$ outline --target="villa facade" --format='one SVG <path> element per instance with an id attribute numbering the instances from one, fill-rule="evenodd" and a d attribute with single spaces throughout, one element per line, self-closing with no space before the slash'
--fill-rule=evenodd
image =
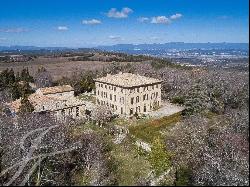
<path id="1" fill-rule="evenodd" d="M 160 107 L 161 105 L 161 80 L 156 79 L 143 76 L 135 74 L 127 73 L 121 73 L 113 75 L 109 74 L 105 77 L 95 79 L 96 93 L 96 104 L 101 105 L 105 105 L 111 108 L 113 111 L 115 113 L 122 116 L 130 116 L 136 114 L 147 114 L 152 111 Z"/>

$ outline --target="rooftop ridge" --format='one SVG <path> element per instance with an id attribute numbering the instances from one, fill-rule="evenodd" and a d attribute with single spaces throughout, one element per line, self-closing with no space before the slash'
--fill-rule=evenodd
<path id="1" fill-rule="evenodd" d="M 139 74 L 125 73 L 119 72 L 118 74 L 114 74 L 114 75 L 107 74 L 107 76 L 99 78 L 94 79 L 94 81 L 99 82 L 115 85 L 123 87 L 133 87 L 145 85 L 157 83 L 161 83 L 163 81 L 158 79 L 157 79 L 140 75 Z"/>
<path id="2" fill-rule="evenodd" d="M 39 88 L 38 91 L 39 91 L 43 94 L 45 95 L 48 94 L 58 93 L 65 92 L 74 91 L 73 87 L 72 87 L 69 85 L 63 85 L 61 86 L 47 87 L 43 88 Z"/>

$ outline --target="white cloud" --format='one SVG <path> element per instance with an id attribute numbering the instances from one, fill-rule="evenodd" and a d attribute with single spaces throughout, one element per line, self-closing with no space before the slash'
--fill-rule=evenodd
<path id="1" fill-rule="evenodd" d="M 143 23 L 144 22 L 148 22 L 149 20 L 149 18 L 147 17 L 140 17 L 137 19 L 138 21 Z"/>
<path id="2" fill-rule="evenodd" d="M 151 21 L 150 23 L 157 24 L 169 24 L 173 22 L 171 21 L 178 19 L 182 17 L 182 14 L 178 13 L 176 14 L 175 14 L 169 17 L 163 16 L 159 16 L 153 17 L 152 16 Z"/>
<path id="3" fill-rule="evenodd" d="M 123 39 L 119 36 L 110 35 L 108 38 L 112 40 L 121 40 Z"/>
<path id="4" fill-rule="evenodd" d="M 127 18 L 129 14 L 133 12 L 133 10 L 127 7 L 124 8 L 123 7 L 121 11 L 119 11 L 115 8 L 111 8 L 107 14 L 108 17 L 115 18 Z"/>
<path id="5" fill-rule="evenodd" d="M 170 24 L 171 22 L 171 20 L 165 16 L 159 16 L 155 17 L 152 17 L 151 23 L 158 24 Z"/>
<path id="6" fill-rule="evenodd" d="M 90 19 L 92 20 L 82 20 L 82 24 L 89 25 L 93 25 L 99 24 L 103 23 L 99 20 L 95 19 Z"/>
<path id="7" fill-rule="evenodd" d="M 169 18 L 173 20 L 178 19 L 182 17 L 182 14 L 178 13 L 173 15 Z"/>
<path id="8" fill-rule="evenodd" d="M 68 27 L 66 26 L 59 26 L 56 28 L 60 31 L 64 31 L 68 30 Z"/>
<path id="9" fill-rule="evenodd" d="M 19 33 L 26 32 L 29 30 L 22 28 L 5 28 L 1 29 L 0 27 L 0 32 L 11 33 Z"/>

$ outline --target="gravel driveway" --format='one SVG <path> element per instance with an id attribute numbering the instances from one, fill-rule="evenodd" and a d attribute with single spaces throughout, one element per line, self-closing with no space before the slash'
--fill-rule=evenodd
<path id="1" fill-rule="evenodd" d="M 175 105 L 168 102 L 162 102 L 162 104 L 161 108 L 157 110 L 150 113 L 149 112 L 149 116 L 153 117 L 154 118 L 160 118 L 165 116 L 169 116 L 176 113 L 183 111 L 185 108 L 181 106 Z"/>

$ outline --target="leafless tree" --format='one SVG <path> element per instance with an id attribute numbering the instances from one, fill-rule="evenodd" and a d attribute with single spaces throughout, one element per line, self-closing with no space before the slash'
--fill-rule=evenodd
<path id="1" fill-rule="evenodd" d="M 47 87 L 48 87 L 52 86 L 52 82 L 53 83 L 51 74 L 44 68 L 40 68 L 36 74 L 34 78 L 35 83 L 38 88 Z"/>
<path id="2" fill-rule="evenodd" d="M 249 147 L 248 136 L 246 133 L 249 121 L 247 120 L 248 112 L 235 112 L 220 116 L 213 120 L 210 120 L 201 116 L 197 116 L 189 117 L 179 124 L 169 132 L 166 142 L 167 144 L 167 149 L 174 153 L 173 159 L 173 163 L 176 168 L 179 168 L 185 166 L 192 168 L 192 183 L 196 185 L 249 185 Z"/>
<path id="3" fill-rule="evenodd" d="M 114 116 L 114 115 L 111 110 L 106 106 L 104 105 L 96 107 L 94 110 L 93 110 L 91 115 L 91 119 L 99 125 L 101 125 L 101 126 L 106 123 L 110 121 L 111 121 L 111 120 Z"/>

